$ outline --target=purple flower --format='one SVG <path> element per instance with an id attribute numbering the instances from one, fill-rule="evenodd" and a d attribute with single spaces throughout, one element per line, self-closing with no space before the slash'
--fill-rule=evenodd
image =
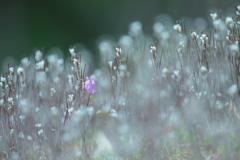
<path id="1" fill-rule="evenodd" d="M 83 82 L 82 85 L 83 85 L 82 89 L 84 89 L 88 91 L 90 93 L 95 94 L 96 92 L 95 87 L 94 78 L 92 78 L 86 77 L 86 82 Z"/>

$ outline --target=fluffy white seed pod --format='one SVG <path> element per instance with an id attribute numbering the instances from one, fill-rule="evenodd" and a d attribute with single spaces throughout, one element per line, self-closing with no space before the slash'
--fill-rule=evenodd
<path id="1" fill-rule="evenodd" d="M 142 34 L 142 26 L 141 22 L 138 21 L 134 21 L 136 22 L 131 23 L 129 29 L 129 35 L 133 37 L 136 37 Z"/>
<path id="2" fill-rule="evenodd" d="M 197 37 L 197 33 L 195 32 L 191 32 L 191 37 L 194 39 L 198 38 Z"/>
<path id="3" fill-rule="evenodd" d="M 37 62 L 41 60 L 42 60 L 43 54 L 40 50 L 37 50 L 35 53 L 35 59 Z"/>
<path id="4" fill-rule="evenodd" d="M 235 84 L 231 86 L 228 90 L 228 94 L 231 96 L 235 96 L 237 94 L 238 90 L 237 85 Z"/>
<path id="5" fill-rule="evenodd" d="M 17 73 L 19 76 L 23 76 L 24 74 L 24 69 L 22 67 L 18 67 L 17 72 Z"/>

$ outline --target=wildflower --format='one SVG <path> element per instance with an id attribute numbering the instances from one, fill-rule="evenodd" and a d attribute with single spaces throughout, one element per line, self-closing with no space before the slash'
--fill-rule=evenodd
<path id="1" fill-rule="evenodd" d="M 208 35 L 206 34 L 201 34 L 201 37 L 200 38 L 203 44 L 205 45 L 207 43 L 208 39 Z"/>
<path id="2" fill-rule="evenodd" d="M 182 28 L 180 24 L 176 24 L 173 26 L 174 27 L 172 28 L 180 33 L 182 33 Z"/>
<path id="3" fill-rule="evenodd" d="M 191 32 L 191 37 L 194 39 L 196 39 L 198 36 L 196 32 Z"/>
<path id="4" fill-rule="evenodd" d="M 95 94 L 96 93 L 95 86 L 94 78 L 92 78 L 86 77 L 86 79 L 87 81 L 83 83 L 83 87 L 81 88 L 86 90 L 90 93 Z"/>
<path id="5" fill-rule="evenodd" d="M 121 57 L 122 53 L 121 47 L 119 46 L 115 47 L 114 48 L 116 52 L 116 56 L 118 57 Z"/>
<path id="6" fill-rule="evenodd" d="M 234 22 L 232 18 L 233 17 L 226 17 L 226 20 L 225 21 L 227 25 L 229 28 L 233 28 L 234 24 Z"/>
<path id="7" fill-rule="evenodd" d="M 210 13 L 210 17 L 211 16 L 213 20 L 215 20 L 219 17 L 218 16 L 216 12 L 212 12 L 214 13 Z"/>

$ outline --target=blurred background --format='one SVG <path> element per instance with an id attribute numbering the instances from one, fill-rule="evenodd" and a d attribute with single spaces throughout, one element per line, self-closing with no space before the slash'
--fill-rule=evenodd
<path id="1" fill-rule="evenodd" d="M 59 47 L 67 55 L 69 46 L 78 43 L 83 43 L 93 56 L 97 58 L 97 44 L 98 38 L 102 35 L 111 35 L 112 38 L 117 40 L 120 35 L 129 33 L 128 32 L 129 23 L 136 20 L 142 22 L 144 31 L 146 33 L 152 33 L 152 27 L 155 17 L 161 13 L 165 13 L 171 16 L 174 22 L 182 17 L 188 17 L 192 18 L 201 17 L 209 19 L 209 12 L 215 9 L 222 10 L 225 16 L 227 12 L 234 12 L 234 5 L 238 2 L 235 0 L 84 0 L 70 0 L 66 1 L 60 0 L 0 0 L 0 63 L 2 63 L 5 57 L 14 57 L 14 59 L 18 61 L 22 58 L 33 54 L 34 49 L 41 49 L 46 53 L 53 47 Z"/>

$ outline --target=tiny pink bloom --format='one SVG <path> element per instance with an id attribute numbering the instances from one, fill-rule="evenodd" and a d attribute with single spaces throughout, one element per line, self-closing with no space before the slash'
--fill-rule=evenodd
<path id="1" fill-rule="evenodd" d="M 83 82 L 82 85 L 83 85 L 82 89 L 84 89 L 88 91 L 90 93 L 95 94 L 96 92 L 95 87 L 94 78 L 92 78 L 86 77 L 86 82 Z"/>

